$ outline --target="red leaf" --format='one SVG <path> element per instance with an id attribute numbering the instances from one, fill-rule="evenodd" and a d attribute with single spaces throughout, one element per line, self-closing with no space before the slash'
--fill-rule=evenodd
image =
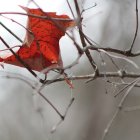
<path id="1" fill-rule="evenodd" d="M 27 29 L 31 31 L 34 34 L 32 34 L 27 31 L 26 34 L 25 38 L 24 43 L 16 53 L 16 54 L 20 56 L 21 59 L 27 63 L 32 70 L 40 71 L 47 67 L 49 67 L 53 65 L 62 65 L 59 46 L 59 41 L 62 36 L 64 36 L 65 32 L 64 32 L 68 27 L 73 26 L 74 26 L 75 22 L 73 21 L 67 21 L 57 20 L 57 24 L 62 26 L 64 30 L 64 31 L 57 26 L 56 25 L 52 20 L 43 19 L 30 16 L 28 16 L 28 18 Z M 52 18 L 71 19 L 66 15 L 56 15 L 56 13 L 55 12 L 51 12 L 45 13 L 47 12 L 42 12 L 41 9 L 30 9 L 25 7 L 21 7 L 29 14 L 32 14 L 40 16 L 47 16 L 47 15 Z M 14 65 L 23 67 L 23 65 L 17 59 L 14 55 L 9 56 L 11 57 L 4 58 L 0 58 L 0 61 L 2 61 L 9 64 L 13 64 Z"/>

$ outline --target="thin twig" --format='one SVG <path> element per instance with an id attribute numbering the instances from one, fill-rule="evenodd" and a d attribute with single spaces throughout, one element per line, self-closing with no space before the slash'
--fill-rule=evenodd
<path id="1" fill-rule="evenodd" d="M 51 101 L 46 98 L 39 90 L 37 93 L 38 94 L 51 106 L 56 112 L 60 117 L 62 121 L 63 120 L 65 119 L 65 116 L 61 114 L 57 108 L 53 105 Z"/>
<path id="2" fill-rule="evenodd" d="M 81 14 L 79 6 L 77 0 L 74 0 L 75 6 L 77 13 L 77 14 L 79 18 L 79 25 L 78 23 L 79 33 L 81 41 L 83 47 L 86 47 L 86 44 L 85 39 L 83 35 L 82 24 L 81 25 L 82 21 Z M 95 71 L 96 74 L 98 74 L 98 70 L 96 65 L 91 55 L 89 50 L 87 50 L 85 51 L 87 58 L 88 58 L 90 63 Z"/>
<path id="3" fill-rule="evenodd" d="M 104 140 L 108 133 L 113 124 L 113 123 L 115 120 L 118 114 L 122 109 L 124 103 L 126 99 L 130 92 L 133 88 L 140 80 L 140 78 L 138 78 L 134 81 L 136 82 L 132 82 L 131 86 L 130 86 L 123 96 L 120 102 L 119 103 L 117 108 L 112 118 L 108 123 L 104 131 L 102 138 L 102 140 Z"/>
<path id="4" fill-rule="evenodd" d="M 112 55 L 112 54 L 104 50 L 100 49 L 97 50 L 101 52 L 102 52 L 110 57 L 117 59 L 125 60 L 126 62 L 132 65 L 136 68 L 139 69 L 139 66 L 133 61 L 128 58 L 116 55 Z"/>
<path id="5" fill-rule="evenodd" d="M 57 22 L 57 20 L 55 20 L 50 16 L 48 15 L 50 14 L 48 14 L 42 10 L 40 6 L 33 0 L 29 0 L 32 2 L 38 7 L 43 14 L 45 14 L 46 17 L 54 23 L 56 27 L 57 27 L 69 37 L 73 42 L 78 51 L 78 52 L 81 56 L 83 53 L 83 52 L 80 46 L 75 40 L 73 37 L 74 36 L 72 36 L 67 32 L 65 31 L 64 27 Z M 74 21 L 74 20 L 70 20 L 73 21 Z M 77 21 L 75 21 L 75 22 L 76 22 Z"/>
<path id="6" fill-rule="evenodd" d="M 82 14 L 86 11 L 92 9 L 92 8 L 97 6 L 97 3 L 93 3 L 95 4 L 87 8 L 83 8 L 83 9 L 81 13 Z"/>
<path id="7" fill-rule="evenodd" d="M 12 35 L 19 41 L 22 43 L 24 42 L 14 33 L 7 27 L 1 22 L 0 21 L 0 25 L 3 27 Z"/>
<path id="8" fill-rule="evenodd" d="M 136 12 L 136 29 L 133 41 L 132 42 L 129 52 L 130 51 L 131 53 L 134 46 L 135 41 L 137 37 L 139 25 L 138 11 L 138 0 L 136 0 L 136 6 L 135 4 Z"/>
<path id="9" fill-rule="evenodd" d="M 40 46 L 39 46 L 39 43 L 38 40 L 36 39 L 36 37 L 33 32 L 29 29 L 25 27 L 23 25 L 18 22 L 12 19 L 2 15 L 2 17 L 3 17 L 10 20 L 13 22 L 17 24 L 26 30 L 26 34 L 28 34 L 31 35 L 34 39 L 35 42 L 36 42 L 37 47 L 39 48 Z M 15 37 L 18 37 L 12 31 L 10 31 L 11 30 L 6 27 L 6 26 L 4 26 L 5 27 L 5 29 L 8 29 L 11 34 L 13 34 Z M 24 42 L 23 41 L 21 42 L 22 44 L 26 44 L 27 42 L 24 41 Z M 11 48 L 13 48 L 12 46 Z M 19 46 L 22 47 L 22 46 Z M 17 38 L 18 39 L 18 38 Z M 27 44 L 28 45 L 28 44 Z M 29 47 L 29 46 L 28 46 Z"/>
<path id="10" fill-rule="evenodd" d="M 20 48 L 22 46 L 14 46 L 9 48 L 13 49 L 16 48 Z M 7 48 L 5 49 L 0 50 L 0 52 L 11 50 Z"/>
<path id="11" fill-rule="evenodd" d="M 118 91 L 114 96 L 115 97 L 116 97 L 122 93 L 125 89 L 129 87 L 138 80 L 137 79 L 133 80 L 130 84 L 128 84 Z"/>
<path id="12" fill-rule="evenodd" d="M 64 22 L 73 21 L 73 19 L 69 19 L 59 18 L 53 18 L 49 19 L 51 18 L 47 16 L 41 16 L 33 14 L 29 14 L 17 12 L 0 12 L 0 15 L 17 15 L 28 16 L 36 18 L 38 18 L 46 20 L 51 20 L 52 19 L 56 21 L 63 21 Z"/>
<path id="13" fill-rule="evenodd" d="M 73 97 L 70 101 L 70 102 L 67 107 L 63 116 L 64 118 L 64 119 L 62 119 L 54 126 L 53 127 L 51 131 L 51 133 L 54 133 L 59 125 L 62 123 L 65 118 L 67 115 L 69 109 L 74 101 L 74 99 Z"/>
<path id="14" fill-rule="evenodd" d="M 15 75 L 12 73 L 7 72 L 6 74 L 1 76 L 0 74 L 1 79 L 2 78 L 7 78 L 14 79 L 22 81 L 28 85 L 34 90 L 36 89 L 36 87 L 35 84 L 36 86 L 35 82 L 33 86 L 33 84 L 29 78 L 22 75 L 19 75 L 15 74 Z M 35 93 L 39 94 L 51 107 L 52 107 L 59 116 L 60 116 L 61 120 L 65 120 L 64 119 L 66 115 L 67 114 L 62 115 L 58 110 L 48 98 L 47 100 L 47 96 L 46 98 L 40 91 Z"/>
<path id="15" fill-rule="evenodd" d="M 34 33 L 30 30 L 24 26 L 20 23 L 8 17 L 1 15 L 3 17 L 7 19 L 12 21 L 13 22 L 17 24 L 23 28 L 31 35 L 35 38 Z M 23 43 L 22 41 L 21 43 Z M 13 33 L 13 32 L 12 31 L 12 33 Z"/>
<path id="16" fill-rule="evenodd" d="M 42 83 L 45 81 L 41 79 L 40 79 L 35 72 L 31 70 L 31 69 L 28 65 L 28 64 L 23 61 L 20 57 L 20 56 L 15 53 L 12 49 L 11 47 L 10 49 L 10 47 L 2 37 L 0 35 L 0 39 L 3 43 L 9 50 L 16 58 L 30 73 Z"/>
<path id="17" fill-rule="evenodd" d="M 107 48 L 99 47 L 98 48 L 93 45 L 90 45 L 86 47 L 83 49 L 85 51 L 89 49 L 92 50 L 96 50 L 97 51 L 101 49 L 102 50 L 104 50 L 108 52 L 113 52 L 114 53 L 123 55 L 129 57 L 135 57 L 140 55 L 140 51 L 137 51 L 137 53 L 133 53 L 128 50 L 123 50 L 125 51 L 113 48 L 105 47 Z"/>
<path id="18" fill-rule="evenodd" d="M 123 78 L 121 77 L 126 78 L 133 78 L 131 79 L 140 77 L 140 73 L 135 74 L 137 73 L 122 72 L 120 75 L 120 72 L 99 72 L 99 74 L 98 75 L 92 74 L 87 75 L 75 76 L 68 76 L 67 79 L 70 80 L 84 80 L 94 78 L 94 79 L 101 78 L 103 78 L 106 74 L 106 77 L 115 77 L 113 78 L 117 77 L 115 78 L 119 77 L 117 78 Z M 46 79 L 46 83 L 52 84 L 53 83 L 63 81 L 66 79 L 64 78 L 57 78 L 59 79 L 47 80 Z"/>
<path id="19" fill-rule="evenodd" d="M 74 19 L 75 19 L 74 13 L 70 4 L 68 0 L 66 0 L 67 2 L 67 4 L 69 8 Z"/>

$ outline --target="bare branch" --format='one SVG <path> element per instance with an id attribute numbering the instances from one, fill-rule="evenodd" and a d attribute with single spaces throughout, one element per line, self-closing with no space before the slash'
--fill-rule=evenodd
<path id="1" fill-rule="evenodd" d="M 108 56 L 112 58 L 125 60 L 127 62 L 132 65 L 136 68 L 139 69 L 139 66 L 133 61 L 125 57 L 113 55 L 108 52 L 101 49 L 98 49 L 98 51 L 100 51 L 104 53 Z"/>
<path id="2" fill-rule="evenodd" d="M 135 79 L 135 80 L 131 82 L 131 83 L 126 85 L 115 94 L 114 97 L 116 97 L 120 94 L 127 88 L 131 86 L 131 85 L 137 81 L 137 79 Z"/>
<path id="3" fill-rule="evenodd" d="M 33 0 L 29 0 L 32 2 L 41 10 L 41 12 L 45 14 L 47 16 L 45 17 L 49 17 L 47 18 L 52 21 L 55 25 L 57 27 L 63 32 L 72 40 L 78 51 L 79 55 L 82 55 L 83 53 L 83 52 L 80 46 L 73 37 L 74 36 L 72 36 L 67 32 L 65 30 L 59 23 L 46 13 L 42 10 L 40 6 Z M 73 20 L 72 19 L 72 21 L 73 21 Z"/>
<path id="4" fill-rule="evenodd" d="M 136 11 L 136 29 L 135 33 L 134 38 L 131 45 L 130 50 L 129 49 L 130 53 L 131 53 L 134 46 L 134 44 L 136 40 L 138 32 L 139 24 L 138 11 L 138 0 L 136 0 L 136 7 L 135 5 Z"/>
<path id="5" fill-rule="evenodd" d="M 74 13 L 70 4 L 68 0 L 66 0 L 67 2 L 67 4 L 69 8 L 74 19 L 75 19 Z"/>
<path id="6" fill-rule="evenodd" d="M 140 80 L 140 78 L 137 78 L 136 80 L 132 82 L 130 86 L 123 96 L 120 102 L 119 103 L 117 108 L 112 118 L 108 123 L 104 131 L 102 138 L 102 140 L 104 140 L 107 135 L 109 131 L 112 126 L 112 125 L 116 118 L 118 114 L 121 110 L 126 99 L 130 92 L 133 88 Z"/>
<path id="7" fill-rule="evenodd" d="M 17 12 L 0 12 L 0 15 L 17 15 L 28 16 L 42 19 L 46 20 L 50 20 L 52 19 L 56 21 L 62 21 L 66 22 L 69 21 L 73 21 L 73 19 L 69 19 L 57 18 L 53 18 L 49 19 L 51 18 L 48 16 L 41 16 L 33 14 L 29 14 Z"/>
<path id="8" fill-rule="evenodd" d="M 36 85 L 35 87 L 36 83 L 32 83 L 33 81 L 27 77 L 26 77 L 22 75 L 17 74 L 19 75 L 16 74 L 16 75 L 12 73 L 6 72 L 8 73 L 4 73 L 6 74 L 1 76 L 0 74 L 0 77 L 4 78 L 13 79 L 19 80 L 22 81 L 28 85 L 34 90 L 36 89 Z M 64 121 L 66 114 L 66 112 L 63 116 L 58 110 L 49 99 L 48 99 L 39 91 L 35 92 L 38 94 L 51 106 L 60 117 L 62 121 L 63 119 Z M 69 105 L 68 106 L 67 111 L 68 109 L 71 105 L 72 103 Z"/>
<path id="9" fill-rule="evenodd" d="M 0 25 L 3 27 L 12 35 L 18 40 L 22 43 L 24 42 L 14 33 L 7 27 L 1 22 L 0 21 Z"/>
<path id="10" fill-rule="evenodd" d="M 36 78 L 42 83 L 45 81 L 41 79 L 40 79 L 35 72 L 31 70 L 32 69 L 28 66 L 29 65 L 25 63 L 20 57 L 20 56 L 15 53 L 12 49 L 11 47 L 10 49 L 10 47 L 0 35 L 0 39 L 3 43 L 11 52 L 16 58 L 28 71 Z"/>
<path id="11" fill-rule="evenodd" d="M 64 120 L 67 114 L 69 109 L 74 101 L 74 99 L 73 97 L 70 101 L 70 103 L 69 103 L 63 116 L 64 118 L 62 119 L 54 126 L 53 127 L 51 131 L 51 133 L 53 133 L 57 130 L 56 129 L 62 122 Z"/>
<path id="12" fill-rule="evenodd" d="M 108 77 L 112 77 L 125 78 L 136 78 L 140 77 L 140 73 L 136 74 L 136 73 L 125 72 L 124 70 L 120 75 L 120 71 L 116 72 L 99 72 L 99 74 L 98 75 L 92 74 L 87 75 L 75 76 L 68 76 L 67 79 L 70 80 L 84 80 L 94 78 L 95 79 L 99 78 L 103 78 L 104 76 Z M 46 83 L 52 84 L 53 83 L 63 81 L 66 79 L 64 78 L 57 78 L 59 79 L 47 80 L 46 79 Z"/>
<path id="13" fill-rule="evenodd" d="M 83 47 L 86 47 L 86 44 L 85 39 L 83 35 L 82 23 L 82 19 L 80 10 L 77 0 L 74 0 L 75 4 L 75 6 L 77 13 L 79 20 L 78 18 L 79 22 L 78 25 L 79 33 L 81 41 Z M 85 51 L 87 58 L 88 58 L 90 63 L 95 71 L 96 74 L 98 74 L 98 70 L 96 65 L 91 55 L 89 50 L 87 50 Z"/>
<path id="14" fill-rule="evenodd" d="M 138 0 L 136 0 L 136 29 L 133 41 L 129 50 L 122 50 L 111 48 L 108 47 L 104 48 L 100 46 L 91 39 L 85 35 L 84 31 L 83 33 L 82 22 L 83 18 L 82 17 L 82 13 L 87 10 L 93 7 L 93 6 L 83 10 L 84 11 L 80 10 L 79 3 L 78 5 L 78 0 L 74 0 L 76 10 L 78 19 L 76 19 L 73 12 L 69 2 L 67 1 L 67 3 L 72 14 L 74 19 L 66 19 L 54 18 L 50 17 L 47 13 L 43 11 L 40 7 L 34 0 L 29 0 L 32 2 L 39 8 L 41 12 L 45 14 L 45 16 L 40 16 L 32 14 L 28 14 L 16 12 L 0 12 L 0 16 L 11 14 L 16 15 L 30 16 L 36 18 L 38 18 L 51 21 L 63 32 L 72 40 L 78 52 L 78 58 L 71 64 L 65 67 L 57 66 L 59 67 L 51 67 L 47 68 L 40 72 L 45 74 L 53 70 L 53 71 L 57 71 L 57 75 L 51 79 L 39 79 L 40 75 L 38 75 L 33 71 L 32 70 L 13 50 L 14 47 L 10 47 L 2 37 L 0 35 L 0 39 L 2 42 L 7 48 L 6 50 L 10 50 L 11 52 L 16 58 L 33 76 L 40 80 L 37 82 L 34 81 L 32 84 L 28 78 L 17 75 L 11 75 L 7 73 L 7 75 L 3 75 L 0 77 L 11 78 L 12 78 L 23 81 L 27 84 L 51 106 L 59 116 L 62 119 L 53 127 L 52 131 L 54 132 L 55 131 L 57 126 L 61 124 L 61 123 L 65 118 L 68 112 L 68 111 L 74 100 L 74 98 L 71 99 L 69 104 L 66 109 L 64 115 L 55 107 L 51 101 L 47 99 L 47 97 L 40 91 L 45 88 L 44 87 L 57 82 L 65 81 L 66 79 L 71 80 L 87 80 L 87 82 L 89 82 L 98 78 L 111 78 L 109 77 L 117 78 L 117 77 L 121 79 L 121 81 L 119 85 L 123 86 L 123 88 L 117 92 L 116 96 L 126 89 L 127 89 L 118 105 L 118 107 L 113 115 L 113 116 L 106 126 L 102 139 L 104 140 L 108 133 L 119 112 L 120 112 L 126 99 L 130 92 L 134 87 L 140 87 L 140 73 L 136 73 L 128 72 L 124 70 L 121 70 L 117 65 L 114 60 L 120 58 L 118 59 L 122 59 L 131 64 L 137 68 L 139 68 L 139 66 L 135 63 L 127 58 L 125 57 L 133 57 L 140 56 L 140 51 L 133 53 L 132 50 L 134 46 L 138 32 L 139 25 L 138 18 Z M 90 63 L 94 70 L 94 74 L 83 75 L 77 76 L 69 76 L 61 78 L 62 74 L 65 74 L 65 70 L 69 69 L 77 64 L 84 53 L 85 53 Z M 118 71 L 116 72 L 106 72 L 104 69 L 104 72 L 99 71 L 95 62 L 91 54 L 91 50 L 97 51 L 101 56 L 101 52 L 105 53 L 111 60 L 112 63 L 114 64 Z M 82 46 L 82 48 L 77 41 L 72 35 L 65 31 L 65 29 L 57 22 L 60 21 L 66 22 L 73 21 L 78 22 L 78 30 Z M 0 25 L 3 27 L 12 35 L 18 40 L 22 43 L 24 42 L 21 39 L 2 23 L 0 21 Z M 26 29 L 27 31 L 33 35 L 34 35 L 32 32 L 25 27 L 20 24 L 12 19 L 8 18 L 9 19 L 19 25 Z M 131 82 L 124 82 L 125 78 L 133 79 L 133 81 Z M 111 83 L 113 83 L 113 82 L 107 82 L 110 80 L 106 80 L 106 82 Z M 105 62 L 103 58 L 102 57 L 102 62 Z M 114 81 L 114 85 L 119 83 L 115 82 Z M 34 38 L 36 42 L 39 41 Z M 119 56 L 122 55 L 124 56 Z M 40 81 L 41 83 L 38 82 Z"/>
<path id="15" fill-rule="evenodd" d="M 128 50 L 123 50 L 125 51 L 121 50 L 107 47 L 106 48 L 100 47 L 95 47 L 95 45 L 91 45 L 86 47 L 82 50 L 86 51 L 87 49 L 94 50 L 98 51 L 100 49 L 104 50 L 108 52 L 112 52 L 118 54 L 119 54 L 130 57 L 135 57 L 140 55 L 140 51 L 137 51 L 137 53 L 133 53 Z"/>

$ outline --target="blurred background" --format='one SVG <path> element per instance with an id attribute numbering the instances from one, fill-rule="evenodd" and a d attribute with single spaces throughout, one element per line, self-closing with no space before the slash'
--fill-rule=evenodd
<path id="1" fill-rule="evenodd" d="M 4 64 L 4 69 L 1 67 L 0 76 L 0 139 L 3 140 L 61 140 L 101 140 L 104 130 L 111 119 L 123 94 L 115 99 L 114 96 L 114 91 L 118 88 L 106 82 L 110 80 L 118 82 L 122 80 L 118 78 L 103 78 L 94 80 L 85 84 L 85 80 L 73 81 L 74 89 L 70 89 L 68 85 L 64 82 L 54 83 L 44 88 L 42 92 L 58 109 L 63 114 L 72 96 L 74 96 L 75 100 L 69 110 L 64 122 L 58 126 L 56 130 L 53 134 L 50 132 L 55 125 L 61 120 L 57 113 L 38 95 L 36 95 L 29 85 L 17 79 L 11 79 L 2 76 L 8 72 L 12 72 L 16 74 L 21 74 L 35 80 L 32 76 L 26 69 Z M 79 5 L 82 7 L 83 3 L 86 10 L 83 14 L 83 29 L 86 35 L 88 36 L 102 47 L 110 47 L 124 50 L 130 48 L 135 31 L 135 25 L 136 21 L 135 14 L 135 1 L 129 0 L 78 0 Z M 140 136 L 140 109 L 130 111 L 125 111 L 121 110 L 114 121 L 112 126 L 105 138 L 107 140 L 139 140 Z M 72 19 L 72 15 L 65 0 L 59 0 L 55 1 L 47 0 L 42 1 L 38 0 L 35 0 L 44 11 L 54 11 L 60 14 L 68 14 Z M 65 35 L 60 42 L 61 52 L 64 64 L 67 65 L 74 61 L 77 55 L 77 52 L 71 40 Z M 1 0 L 0 8 L 0 12 L 12 11 L 17 12 L 24 12 L 18 5 L 33 7 L 36 7 L 32 4 L 28 4 L 28 0 L 7 0 L 3 1 Z M 84 54 L 78 64 L 66 72 L 71 75 L 79 75 L 92 74 L 93 70 L 88 60 Z M 104 72 L 107 71 L 117 71 L 116 69 L 107 56 L 103 55 L 104 63 L 102 62 L 101 58 L 97 52 L 92 52 L 93 59 L 95 60 L 100 70 Z M 25 30 L 21 27 L 9 20 L 0 17 L 0 21 L 23 40 L 25 35 Z M 140 101 L 139 88 L 135 88 L 130 93 L 125 102 L 124 106 L 127 107 L 140 106 Z M 11 47 L 20 43 L 1 26 L 0 27 L 0 34 L 7 42 Z M 120 59 L 113 59 L 118 65 L 120 69 L 124 68 L 131 72 L 139 72 L 139 69 L 136 69 L 131 65 Z M 27 16 L 11 15 L 6 15 L 9 17 L 16 20 L 23 25 L 26 26 Z M 139 49 L 140 37 L 139 32 L 134 46 L 134 53 Z M 131 59 L 138 65 L 140 65 L 139 57 Z M 75 35 L 77 39 L 77 42 L 80 42 L 77 31 L 75 29 Z M 75 10 L 73 1 L 69 1 L 74 12 Z M 4 47 L 1 41 L 0 45 L 3 50 Z M 94 6 L 95 2 L 97 4 L 94 8 L 88 8 Z M 50 72 L 49 77 L 54 76 Z M 2 51 L 0 55 L 4 55 Z"/>

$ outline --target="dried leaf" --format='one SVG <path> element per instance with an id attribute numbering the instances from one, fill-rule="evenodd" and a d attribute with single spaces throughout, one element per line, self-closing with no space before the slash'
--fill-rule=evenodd
<path id="1" fill-rule="evenodd" d="M 30 9 L 26 7 L 24 7 L 20 6 L 29 14 L 33 14 L 39 16 L 48 16 L 52 18 L 62 19 L 66 19 L 66 21 L 62 20 L 57 20 L 57 24 L 64 28 L 63 29 L 63 30 L 57 26 L 56 25 L 51 19 L 43 19 L 30 16 L 28 16 L 27 29 L 31 31 L 29 32 L 28 30 L 26 33 L 25 39 L 23 44 L 20 48 L 16 53 L 16 54 L 20 56 L 20 58 L 28 64 L 32 70 L 40 71 L 47 67 L 51 67 L 53 65 L 57 65 L 62 66 L 62 62 L 60 54 L 59 41 L 62 36 L 64 36 L 65 32 L 67 28 L 75 25 L 75 22 L 71 20 L 72 21 L 68 21 L 68 19 L 71 19 L 66 15 L 56 15 L 56 13 L 54 12 L 44 12 L 40 10 L 42 9 Z M 9 56 L 11 57 L 0 58 L 0 62 L 2 62 L 19 66 L 23 67 L 23 65 L 18 61 L 14 55 Z"/>

